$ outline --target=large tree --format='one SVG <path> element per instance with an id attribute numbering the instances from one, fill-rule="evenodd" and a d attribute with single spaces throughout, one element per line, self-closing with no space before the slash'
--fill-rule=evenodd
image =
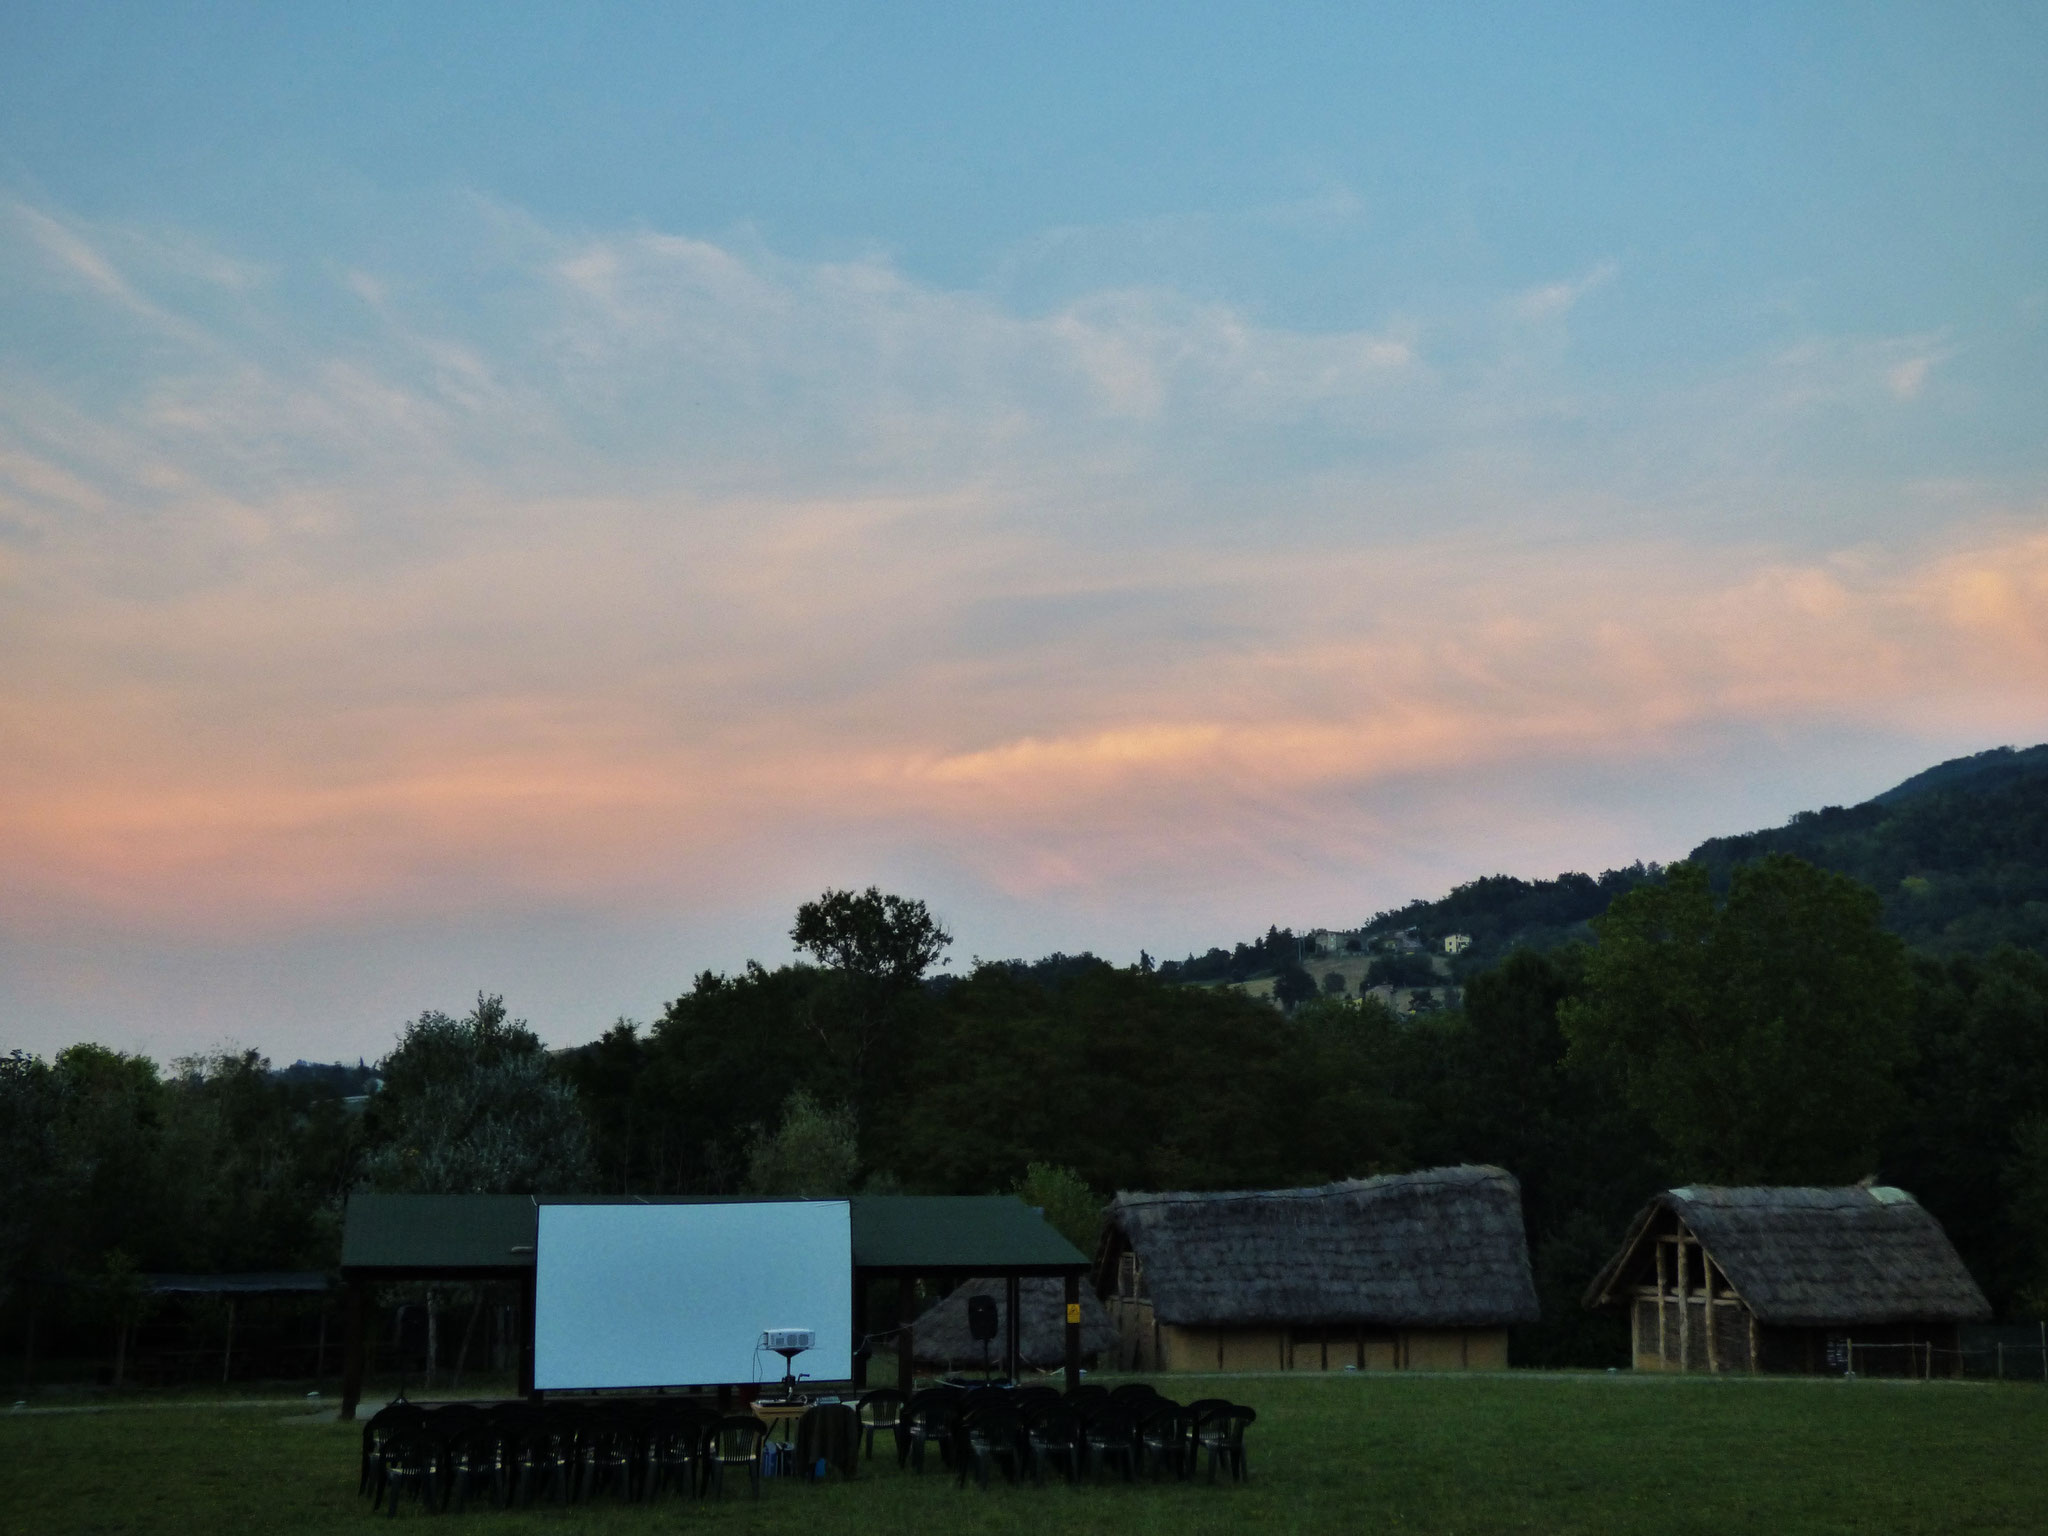
<path id="1" fill-rule="evenodd" d="M 1870 888 L 1786 855 L 1774 855 L 1733 871 L 1725 902 L 1715 897 L 1705 868 L 1685 863 L 1621 897 L 1593 925 L 1599 941 L 1587 959 L 1586 990 L 1560 1011 L 1575 1060 L 1614 1075 L 1627 1101 L 1658 1132 L 1683 1177 L 1734 1183 L 1840 1183 L 1874 1171 L 1881 1139 L 1903 1107 L 1897 1072 L 1910 1051 L 1911 975 L 1902 945 L 1881 927 L 1881 903 Z"/>
<path id="2" fill-rule="evenodd" d="M 827 968 L 833 984 L 811 994 L 805 1001 L 803 1023 L 830 1058 L 856 1106 L 868 1095 L 875 1057 L 897 1032 L 901 1001 L 914 990 L 953 940 L 922 901 L 884 893 L 872 886 L 860 893 L 830 889 L 800 907 L 790 936 L 797 947 Z"/>
<path id="3" fill-rule="evenodd" d="M 371 1105 L 373 1147 L 364 1168 L 379 1189 L 441 1193 L 572 1192 L 587 1189 L 593 1179 L 588 1128 L 572 1086 L 554 1068 L 544 1045 L 523 1020 L 509 1020 L 501 997 L 480 994 L 475 1009 L 462 1020 L 431 1010 L 407 1027 L 397 1049 L 382 1063 L 384 1086 Z"/>

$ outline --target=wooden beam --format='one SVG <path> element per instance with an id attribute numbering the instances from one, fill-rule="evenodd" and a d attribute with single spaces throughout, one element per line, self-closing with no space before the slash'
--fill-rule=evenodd
<path id="1" fill-rule="evenodd" d="M 342 1400 L 339 1416 L 344 1421 L 354 1419 L 362 1391 L 365 1367 L 367 1309 L 366 1282 L 352 1278 L 347 1281 L 344 1312 L 344 1352 Z"/>
<path id="2" fill-rule="evenodd" d="M 908 1276 L 902 1276 L 898 1283 L 898 1390 L 908 1396 L 914 1387 L 914 1348 L 912 1326 L 915 1313 L 915 1280 Z"/>
<path id="3" fill-rule="evenodd" d="M 1013 1273 L 1006 1277 L 1005 1294 L 1005 1375 L 1014 1384 L 1021 1379 L 1021 1278 Z"/>
<path id="4" fill-rule="evenodd" d="M 1064 1303 L 1064 1369 L 1066 1390 L 1071 1392 L 1080 1386 L 1081 1323 L 1079 1274 L 1071 1272 L 1064 1279 L 1063 1287 Z"/>
<path id="5" fill-rule="evenodd" d="M 1689 1266 L 1684 1232 L 1682 1226 L 1675 1250 L 1679 1318 L 1679 1369 L 1682 1373 L 1689 1372 L 1690 1314 L 1688 1295 L 1690 1288 Z"/>
<path id="6" fill-rule="evenodd" d="M 1718 1373 L 1719 1369 L 1717 1342 L 1717 1331 L 1714 1317 L 1713 1266 L 1710 1258 L 1703 1246 L 1700 1253 L 1705 1302 L 1703 1309 L 1703 1323 L 1706 1333 L 1706 1347 L 1707 1367 L 1710 1374 Z"/>
<path id="7" fill-rule="evenodd" d="M 854 1355 L 852 1363 L 852 1380 L 856 1391 L 865 1391 L 867 1383 L 868 1355 L 868 1314 L 867 1295 L 870 1282 L 865 1274 L 855 1270 L 852 1300 L 852 1320 L 854 1339 Z"/>
<path id="8" fill-rule="evenodd" d="M 1656 1267 L 1657 1331 L 1657 1345 L 1660 1370 L 1669 1364 L 1666 1310 L 1666 1247 L 1661 1238 L 1655 1248 Z"/>

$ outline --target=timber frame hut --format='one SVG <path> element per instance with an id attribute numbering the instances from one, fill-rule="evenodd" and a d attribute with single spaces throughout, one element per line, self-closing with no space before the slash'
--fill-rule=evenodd
<path id="1" fill-rule="evenodd" d="M 1449 1370 L 1506 1368 L 1508 1326 L 1538 1318 L 1517 1180 L 1498 1167 L 1460 1166 L 1297 1189 L 1211 1193 L 1120 1193 L 1108 1209 L 1093 1278 L 1118 1328 L 1118 1367 L 1146 1371 L 1409 1369 Z"/>
<path id="2" fill-rule="evenodd" d="M 1628 1307 L 1633 1365 L 1645 1371 L 1936 1374 L 1957 1358 L 1960 1324 L 1988 1320 L 1992 1310 L 1938 1222 L 1905 1191 L 1883 1186 L 1685 1188 L 1662 1191 L 1639 1212 L 1622 1247 L 1590 1285 L 1584 1300 L 1590 1308 Z"/>

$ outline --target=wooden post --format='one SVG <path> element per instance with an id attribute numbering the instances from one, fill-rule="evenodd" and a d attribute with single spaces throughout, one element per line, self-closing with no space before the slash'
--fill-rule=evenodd
<path id="1" fill-rule="evenodd" d="M 868 1352 L 868 1312 L 867 1299 L 868 1281 L 861 1271 L 855 1269 L 852 1302 L 852 1318 L 854 1337 L 854 1352 L 852 1364 L 852 1381 L 857 1392 L 864 1392 L 867 1384 Z"/>
<path id="2" fill-rule="evenodd" d="M 1669 1365 L 1666 1313 L 1666 1242 L 1660 1235 L 1655 1244 L 1657 1291 L 1657 1343 L 1660 1370 Z"/>
<path id="3" fill-rule="evenodd" d="M 534 1375 L 534 1359 L 537 1269 L 523 1275 L 520 1283 L 519 1306 L 516 1327 L 515 1347 L 518 1352 L 517 1392 L 523 1397 L 537 1398 Z"/>
<path id="4" fill-rule="evenodd" d="M 1682 1228 L 1675 1249 L 1679 1318 L 1679 1369 L 1681 1373 L 1689 1373 L 1690 1317 L 1689 1297 L 1690 1281 L 1686 1239 Z"/>
<path id="5" fill-rule="evenodd" d="M 915 1310 L 915 1280 L 907 1276 L 899 1279 L 897 1352 L 898 1356 L 898 1389 L 908 1397 L 914 1386 L 914 1343 L 912 1329 Z"/>
<path id="6" fill-rule="evenodd" d="M 1712 1263 L 1703 1246 L 1701 1252 L 1702 1277 L 1705 1294 L 1703 1316 L 1706 1332 L 1706 1346 L 1707 1368 L 1711 1375 L 1719 1372 Z"/>
<path id="7" fill-rule="evenodd" d="M 364 1381 L 367 1313 L 365 1282 L 351 1277 L 346 1283 L 344 1319 L 344 1351 L 342 1400 L 339 1416 L 344 1421 L 355 1419 Z"/>
<path id="8" fill-rule="evenodd" d="M 227 1325 L 223 1356 L 222 1383 L 226 1384 L 229 1380 L 237 1307 L 237 1301 L 231 1296 L 228 1301 Z"/>
<path id="9" fill-rule="evenodd" d="M 1064 1278 L 1064 1368 L 1066 1389 L 1071 1392 L 1080 1385 L 1081 1326 L 1080 1321 L 1080 1275 L 1071 1271 Z"/>
<path id="10" fill-rule="evenodd" d="M 1760 1333 L 1755 1313 L 1745 1308 L 1747 1315 L 1747 1321 L 1749 1342 L 1750 1374 L 1754 1375 L 1760 1373 Z"/>
<path id="11" fill-rule="evenodd" d="M 329 1301 L 323 1296 L 319 1320 L 318 1337 L 316 1349 L 316 1367 L 314 1375 L 316 1382 L 324 1378 L 325 1358 L 327 1340 Z"/>
<path id="12" fill-rule="evenodd" d="M 1013 1384 L 1019 1382 L 1021 1375 L 1021 1278 L 1013 1272 L 1005 1278 L 1005 1375 Z"/>

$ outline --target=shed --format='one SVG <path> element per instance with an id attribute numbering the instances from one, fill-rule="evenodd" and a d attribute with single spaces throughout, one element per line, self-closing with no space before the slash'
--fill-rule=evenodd
<path id="1" fill-rule="evenodd" d="M 1959 1325 L 1989 1319 L 1992 1310 L 1937 1220 L 1904 1190 L 1888 1187 L 1694 1187 L 1661 1191 L 1636 1216 L 1624 1244 L 1593 1281 L 1584 1298 L 1588 1307 L 1628 1307 L 1635 1368 L 1666 1371 L 1927 1374 L 1954 1367 Z"/>
<path id="2" fill-rule="evenodd" d="M 961 1280 L 994 1275 L 1012 1287 L 1029 1278 L 1059 1281 L 1069 1303 L 1078 1306 L 1087 1259 L 1030 1207 L 1013 1196 L 876 1196 L 852 1196 L 850 1209 L 856 1332 L 862 1336 L 895 1334 L 899 1382 L 907 1392 L 913 1372 L 912 1331 L 898 1327 L 879 1327 L 865 1315 L 870 1281 L 897 1281 L 897 1317 L 910 1318 L 917 1279 Z M 518 1329 L 521 1340 L 520 1391 L 531 1393 L 532 1303 L 538 1204 L 556 1198 L 525 1195 L 357 1195 L 350 1197 L 345 1218 L 342 1273 L 348 1287 L 348 1362 L 343 1395 L 344 1417 L 352 1417 L 366 1365 L 365 1332 L 370 1286 L 394 1281 L 512 1282 L 521 1301 Z M 696 1203 L 724 1197 L 588 1197 L 573 1203 Z M 1077 1317 L 1069 1327 L 1068 1367 L 1077 1381 L 1081 1326 Z M 1005 1335 L 1005 1359 L 1015 1358 L 1017 1341 Z M 855 1370 L 864 1382 L 869 1361 L 859 1354 Z"/>
<path id="3" fill-rule="evenodd" d="M 1210 1193 L 1120 1193 L 1110 1207 L 1096 1257 L 1094 1282 L 1119 1330 L 1119 1364 L 1127 1369 L 1166 1370 L 1502 1369 L 1507 1363 L 1507 1328 L 1539 1317 L 1516 1179 L 1498 1167 L 1466 1165 L 1296 1189 Z"/>
<path id="4" fill-rule="evenodd" d="M 918 1316 L 914 1325 L 914 1353 L 919 1362 L 948 1369 L 978 1365 L 984 1357 L 982 1344 L 972 1337 L 967 1314 L 971 1296 L 992 1296 L 998 1315 L 998 1341 L 1007 1335 L 1008 1313 L 1005 1282 L 998 1278 L 979 1278 L 966 1281 Z M 1065 1308 L 1062 1282 L 1052 1278 L 1024 1278 L 1019 1284 L 1019 1355 L 1021 1364 L 1046 1371 L 1062 1366 L 1065 1354 Z M 1118 1341 L 1117 1329 L 1100 1301 L 1092 1293 L 1081 1297 L 1080 1351 L 1083 1357 L 1113 1355 Z"/>

